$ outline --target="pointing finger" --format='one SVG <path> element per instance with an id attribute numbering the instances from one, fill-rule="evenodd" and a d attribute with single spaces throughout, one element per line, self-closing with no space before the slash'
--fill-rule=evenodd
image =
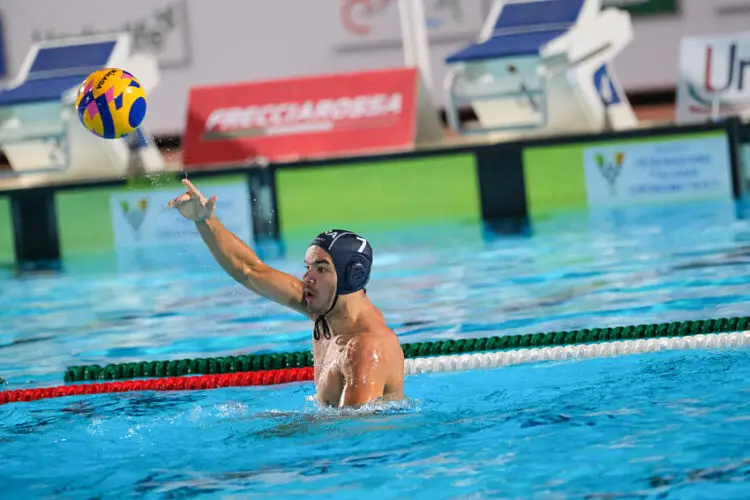
<path id="1" fill-rule="evenodd" d="M 187 179 L 182 179 L 182 183 L 187 187 L 188 191 L 200 199 L 203 200 L 205 199 L 201 192 Z"/>

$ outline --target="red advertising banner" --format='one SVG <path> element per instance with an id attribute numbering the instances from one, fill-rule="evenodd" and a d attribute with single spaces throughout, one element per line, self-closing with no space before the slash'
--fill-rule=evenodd
<path id="1" fill-rule="evenodd" d="M 414 145 L 415 140 L 419 83 L 417 70 L 412 67 L 361 72 L 191 88 L 189 100 L 187 126 L 184 140 L 183 165 L 196 168 L 213 165 L 245 163 L 256 157 L 264 157 L 272 161 L 291 161 L 302 158 L 312 158 L 400 149 Z"/>

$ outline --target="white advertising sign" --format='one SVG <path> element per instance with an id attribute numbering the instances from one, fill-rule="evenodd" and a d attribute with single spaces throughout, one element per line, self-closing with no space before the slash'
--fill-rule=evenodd
<path id="1" fill-rule="evenodd" d="M 677 87 L 677 101 L 676 118 L 679 123 L 688 123 L 705 122 L 714 117 L 735 116 L 750 117 L 750 31 L 749 32 L 712 37 L 686 37 L 681 42 L 679 62 L 679 81 Z"/>
<path id="2" fill-rule="evenodd" d="M 337 0 L 339 21 L 338 34 L 339 41 L 334 44 L 334 51 L 338 53 L 355 52 L 376 52 L 388 48 L 400 51 L 402 47 L 400 17 L 398 0 Z M 432 47 L 458 42 L 466 44 L 476 37 L 490 11 L 492 0 L 474 0 L 470 2 L 463 0 L 428 0 L 423 2 L 425 9 L 425 20 Z"/>
<path id="3" fill-rule="evenodd" d="M 84 8 L 76 13 L 76 24 L 63 22 L 58 17 L 50 19 L 46 16 L 37 16 L 38 21 L 31 30 L 30 42 L 59 39 L 76 36 L 122 32 L 129 32 L 133 41 L 133 51 L 153 54 L 157 59 L 161 68 L 179 68 L 187 66 L 191 63 L 191 36 L 187 0 L 151 0 L 138 8 L 131 8 L 132 4 L 122 14 L 113 16 L 108 9 L 98 8 Z"/>
<path id="4" fill-rule="evenodd" d="M 641 141 L 584 148 L 583 155 L 588 206 L 612 206 L 665 201 L 683 201 L 705 199 L 732 199 L 732 177 L 727 136 L 713 134 L 701 137 Z"/>
<path id="5" fill-rule="evenodd" d="M 178 187 L 174 189 L 155 189 L 131 190 L 110 194 L 110 206 L 115 246 L 116 250 L 163 247 L 175 245 L 188 246 L 202 243 L 201 238 L 193 223 L 181 216 L 177 209 L 164 207 L 171 200 L 186 191 Z M 227 228 L 249 245 L 253 243 L 253 222 L 251 214 L 249 187 L 244 181 L 231 184 L 208 184 L 202 190 L 209 196 L 216 195 L 218 200 L 216 214 Z"/>

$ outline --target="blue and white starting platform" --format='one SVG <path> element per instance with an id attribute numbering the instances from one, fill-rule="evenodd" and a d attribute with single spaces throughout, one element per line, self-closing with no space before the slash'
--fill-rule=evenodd
<path id="1" fill-rule="evenodd" d="M 137 76 L 148 94 L 159 83 L 159 72 L 156 58 L 151 55 L 131 53 L 131 39 L 127 33 L 63 39 L 32 44 L 16 78 L 0 92 L 0 146 L 8 160 L 19 184 L 37 184 L 41 181 L 95 176 L 108 177 L 124 175 L 137 163 L 141 171 L 160 171 L 163 167 L 163 160 L 158 150 L 144 130 L 140 129 L 131 137 L 115 140 L 107 140 L 96 137 L 83 127 L 78 118 L 74 105 L 76 94 L 80 85 L 91 72 L 108 67 L 122 68 Z"/>
<path id="2" fill-rule="evenodd" d="M 633 128 L 638 124 L 635 115 L 613 71 L 612 61 L 632 40 L 633 32 L 629 13 L 613 8 L 602 9 L 600 0 L 496 0 L 477 41 L 446 58 L 447 68 L 444 85 L 449 123 L 459 133 L 484 133 L 498 131 L 520 131 L 531 134 L 586 133 Z M 472 107 L 480 125 L 470 131 L 461 127 L 458 117 L 459 109 Z"/>

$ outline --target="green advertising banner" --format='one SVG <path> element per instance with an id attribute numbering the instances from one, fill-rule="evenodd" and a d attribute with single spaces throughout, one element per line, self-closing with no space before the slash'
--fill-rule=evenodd
<path id="1" fill-rule="evenodd" d="M 733 195 L 731 166 L 728 138 L 723 130 L 680 135 L 548 146 L 525 149 L 523 153 L 524 179 L 528 212 L 531 216 L 573 210 L 584 210 L 595 207 L 627 206 L 632 204 L 713 199 L 732 199 Z"/>
<path id="2" fill-rule="evenodd" d="M 677 14 L 680 7 L 679 0 L 602 0 L 602 8 L 610 7 L 614 7 L 629 11 L 633 16 L 650 15 Z"/>
<path id="3" fill-rule="evenodd" d="M 173 244 L 185 244 L 198 241 L 200 237 L 191 222 L 183 218 L 176 210 L 165 208 L 167 202 L 185 191 L 184 187 L 178 180 L 171 178 L 163 181 L 119 187 L 90 188 L 67 191 L 58 191 L 55 195 L 55 201 L 61 252 L 64 257 L 88 252 L 104 253 L 143 247 L 155 247 Z M 204 178 L 195 184 L 208 197 L 217 195 L 217 213 L 227 227 L 244 240 L 250 242 L 253 236 L 249 187 L 245 175 Z"/>
<path id="4" fill-rule="evenodd" d="M 302 232 L 316 231 L 336 227 L 356 227 L 389 224 L 394 226 L 459 221 L 480 221 L 481 213 L 474 154 L 454 154 L 450 155 L 368 162 L 335 166 L 286 169 L 276 171 L 277 203 L 281 235 L 285 238 L 300 236 Z"/>
<path id="5" fill-rule="evenodd" d="M 0 264 L 9 264 L 15 262 L 15 255 L 13 229 L 10 200 L 7 196 L 0 196 Z"/>

